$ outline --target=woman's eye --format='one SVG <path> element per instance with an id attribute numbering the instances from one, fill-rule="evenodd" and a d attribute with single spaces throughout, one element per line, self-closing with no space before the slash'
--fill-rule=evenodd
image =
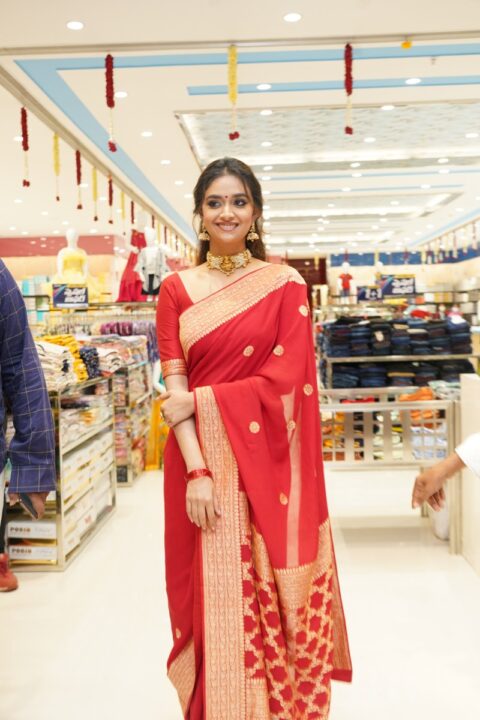
<path id="1" fill-rule="evenodd" d="M 246 201 L 241 199 L 238 199 L 235 204 L 240 207 L 244 207 L 246 205 Z"/>
<path id="2" fill-rule="evenodd" d="M 208 206 L 209 207 L 214 208 L 219 206 L 220 203 L 217 201 L 212 200 L 207 202 Z"/>

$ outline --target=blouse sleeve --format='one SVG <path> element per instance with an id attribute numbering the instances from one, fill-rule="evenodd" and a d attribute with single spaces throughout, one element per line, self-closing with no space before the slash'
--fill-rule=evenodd
<path id="1" fill-rule="evenodd" d="M 177 295 L 173 281 L 173 275 L 163 281 L 161 285 L 157 310 L 157 332 L 158 344 L 163 376 L 165 378 L 171 375 L 187 375 L 187 367 L 182 347 L 181 346 L 179 336 L 179 311 Z"/>
<path id="2" fill-rule="evenodd" d="M 461 445 L 456 448 L 456 453 L 467 467 L 475 474 L 480 477 L 480 433 L 476 433 L 469 436 Z"/>

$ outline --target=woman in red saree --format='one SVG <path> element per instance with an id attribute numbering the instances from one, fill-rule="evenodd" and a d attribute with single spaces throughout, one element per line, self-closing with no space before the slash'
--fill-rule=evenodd
<path id="1" fill-rule="evenodd" d="M 249 167 L 228 157 L 206 167 L 195 188 L 195 207 L 202 220 L 200 266 L 164 279 L 158 309 L 158 334 L 163 373 L 168 390 L 163 407 L 166 420 L 172 427 L 165 454 L 165 527 L 167 589 L 174 644 L 168 663 L 169 676 L 177 689 L 184 716 L 189 720 L 323 720 L 329 716 L 331 679 L 351 680 L 351 665 L 326 502 L 322 462 L 316 370 L 306 284 L 292 267 L 264 263 L 265 252 L 261 237 L 261 188 Z"/>

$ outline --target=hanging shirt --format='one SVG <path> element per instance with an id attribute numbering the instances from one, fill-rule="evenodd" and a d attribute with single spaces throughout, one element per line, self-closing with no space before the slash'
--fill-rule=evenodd
<path id="1" fill-rule="evenodd" d="M 14 279 L 0 259 L 0 473 L 4 468 L 7 458 L 11 460 L 12 470 L 9 488 L 10 493 L 48 492 L 55 489 L 55 439 L 50 402 L 42 370 L 28 323 L 24 301 Z M 6 405 L 12 414 L 15 432 L 8 448 L 6 447 L 5 426 Z"/>

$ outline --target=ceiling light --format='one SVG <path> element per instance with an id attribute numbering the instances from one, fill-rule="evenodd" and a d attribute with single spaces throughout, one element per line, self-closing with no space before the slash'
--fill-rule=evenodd
<path id="1" fill-rule="evenodd" d="M 434 227 L 434 225 L 432 224 L 427 224 L 426 227 L 428 229 L 433 229 Z"/>
<path id="2" fill-rule="evenodd" d="M 24 235 L 24 236 L 29 234 L 29 232 L 27 231 L 22 231 L 22 233 L 20 234 Z"/>
<path id="3" fill-rule="evenodd" d="M 355 178 L 357 178 L 362 177 L 362 173 L 358 172 L 354 173 L 352 173 L 352 177 Z"/>
<path id="4" fill-rule="evenodd" d="M 465 138 L 470 139 L 478 138 L 479 136 L 479 134 L 475 132 L 470 132 L 465 134 Z"/>
<path id="5" fill-rule="evenodd" d="M 318 231 L 323 232 L 325 231 L 325 227 L 318 227 L 318 229 L 317 227 Z"/>
<path id="6" fill-rule="evenodd" d="M 361 231 L 359 231 L 358 233 L 357 231 L 357 236 L 362 236 L 365 234 Z"/>
<path id="7" fill-rule="evenodd" d="M 376 142 L 376 138 L 370 136 L 365 138 L 364 137 L 364 142 L 367 143 L 372 143 Z"/>
<path id="8" fill-rule="evenodd" d="M 16 230 L 16 226 L 10 226 L 9 229 L 10 231 L 14 231 Z"/>
<path id="9" fill-rule="evenodd" d="M 271 194 L 269 190 L 264 190 L 263 193 L 263 195 L 267 195 Z"/>
<path id="10" fill-rule="evenodd" d="M 273 169 L 273 166 L 271 165 L 265 165 L 267 166 L 263 166 L 263 170 L 265 171 L 269 171 Z"/>
<path id="11" fill-rule="evenodd" d="M 351 242 L 348 244 L 352 247 L 357 247 L 358 245 L 358 243 L 356 242 Z"/>
<path id="12" fill-rule="evenodd" d="M 80 21 L 76 21 L 75 20 L 67 22 L 66 27 L 71 30 L 82 30 L 84 27 L 84 23 Z"/>
<path id="13" fill-rule="evenodd" d="M 119 214 L 123 211 L 122 210 L 121 208 L 117 208 L 116 211 L 117 214 Z"/>
<path id="14" fill-rule="evenodd" d="M 405 83 L 408 85 L 417 85 L 421 83 L 423 81 L 419 78 L 414 77 L 406 80 Z"/>
<path id="15" fill-rule="evenodd" d="M 182 180 L 176 180 L 174 184 L 178 186 L 180 186 L 184 184 L 184 181 Z"/>
<path id="16" fill-rule="evenodd" d="M 106 202 L 106 198 L 107 199 L 105 196 L 101 196 L 97 199 L 99 199 L 99 202 Z"/>
<path id="17" fill-rule="evenodd" d="M 265 141 L 261 143 L 262 148 L 263 147 L 270 147 L 272 146 L 272 142 L 270 141 Z"/>
<path id="18" fill-rule="evenodd" d="M 42 216 L 46 216 L 48 215 L 48 211 L 42 211 L 41 214 Z"/>
<path id="19" fill-rule="evenodd" d="M 146 130 L 141 132 L 141 136 L 145 138 L 149 138 L 153 136 L 153 132 L 149 130 Z"/>
<path id="20" fill-rule="evenodd" d="M 67 226 L 69 225 L 69 221 L 67 220 L 63 221 L 62 220 L 62 225 Z"/>
<path id="21" fill-rule="evenodd" d="M 294 23 L 298 22 L 302 19 L 302 15 L 299 13 L 295 12 L 291 12 L 286 14 L 283 18 L 285 22 Z"/>
<path id="22" fill-rule="evenodd" d="M 79 187 L 82 188 L 88 188 L 88 186 L 89 186 L 87 182 L 84 182 L 80 183 Z"/>
<path id="23" fill-rule="evenodd" d="M 160 161 L 160 164 L 166 166 L 171 164 L 171 161 L 167 159 L 164 159 Z"/>
<path id="24" fill-rule="evenodd" d="M 35 240 L 31 240 L 30 243 L 31 245 L 35 245 L 36 243 L 36 241 Z M 41 240 L 46 240 L 46 238 L 41 238 Z"/>
<path id="25" fill-rule="evenodd" d="M 24 201 L 20 198 L 17 198 L 13 201 L 17 204 L 20 204 Z"/>
<path id="26" fill-rule="evenodd" d="M 15 136 L 13 139 L 14 142 L 22 142 L 22 136 Z"/>
<path id="27" fill-rule="evenodd" d="M 93 229 L 90 229 L 90 234 L 95 234 L 99 231 L 95 228 L 91 228 Z"/>
<path id="28" fill-rule="evenodd" d="M 264 109 L 260 111 L 260 115 L 265 116 L 269 116 L 273 114 L 273 111 L 270 109 Z"/>
<path id="29" fill-rule="evenodd" d="M 257 85 L 257 90 L 262 91 L 270 90 L 272 86 L 268 83 L 261 83 Z"/>
<path id="30" fill-rule="evenodd" d="M 419 187 L 422 189 L 430 189 L 431 187 L 431 185 L 429 184 L 423 184 Z"/>
<path id="31" fill-rule="evenodd" d="M 328 206 L 330 208 L 334 208 L 335 206 L 335 204 L 331 203 L 329 203 Z"/>
<path id="32" fill-rule="evenodd" d="M 464 212 L 464 208 L 458 207 L 454 209 L 458 212 Z"/>
<path id="33" fill-rule="evenodd" d="M 445 164 L 449 162 L 449 158 L 442 157 L 443 158 L 440 158 L 436 161 L 440 164 Z"/>
<path id="34" fill-rule="evenodd" d="M 476 201 L 480 201 L 480 196 L 476 196 L 475 199 Z"/>
<path id="35" fill-rule="evenodd" d="M 447 174 L 451 171 L 447 168 L 443 168 L 438 171 L 440 175 L 441 174 Z"/>
<path id="36" fill-rule="evenodd" d="M 372 224 L 371 229 L 376 230 L 380 229 L 379 228 L 379 226 L 377 225 L 373 225 Z"/>
<path id="37" fill-rule="evenodd" d="M 361 163 L 359 162 L 352 162 L 350 165 L 350 167 L 355 168 L 357 168 L 361 166 Z"/>
<path id="38" fill-rule="evenodd" d="M 123 99 L 127 97 L 128 97 L 128 93 L 125 91 L 116 91 L 114 95 L 115 98 L 119 99 Z"/>
<path id="39" fill-rule="evenodd" d="M 381 223 L 385 223 L 389 221 L 385 218 L 381 218 L 380 221 Z"/>
<path id="40" fill-rule="evenodd" d="M 262 176 L 262 181 L 269 181 L 271 180 L 271 176 L 267 176 L 269 175 L 265 176 Z"/>
<path id="41" fill-rule="evenodd" d="M 421 231 L 415 231 L 415 235 L 419 236 L 420 235 L 422 234 Z"/>
<path id="42" fill-rule="evenodd" d="M 386 111 L 390 111 L 396 108 L 395 107 L 395 106 L 391 104 L 386 104 L 382 106 L 381 105 L 381 110 Z"/>
<path id="43" fill-rule="evenodd" d="M 351 190 L 351 188 L 349 187 L 343 187 L 342 190 L 342 192 L 350 192 Z"/>
<path id="44" fill-rule="evenodd" d="M 398 206 L 400 204 L 399 201 L 392 201 L 389 203 L 393 206 Z"/>
<path id="45" fill-rule="evenodd" d="M 186 193 L 185 195 L 184 193 L 184 198 L 189 199 L 193 198 L 193 194 L 191 193 Z"/>
<path id="46" fill-rule="evenodd" d="M 54 229 L 53 234 L 56 235 L 60 234 L 60 231 L 59 230 L 55 230 Z"/>
<path id="47" fill-rule="evenodd" d="M 266 210 L 270 209 L 270 205 L 266 204 L 268 205 L 264 205 L 263 208 L 265 210 Z"/>

